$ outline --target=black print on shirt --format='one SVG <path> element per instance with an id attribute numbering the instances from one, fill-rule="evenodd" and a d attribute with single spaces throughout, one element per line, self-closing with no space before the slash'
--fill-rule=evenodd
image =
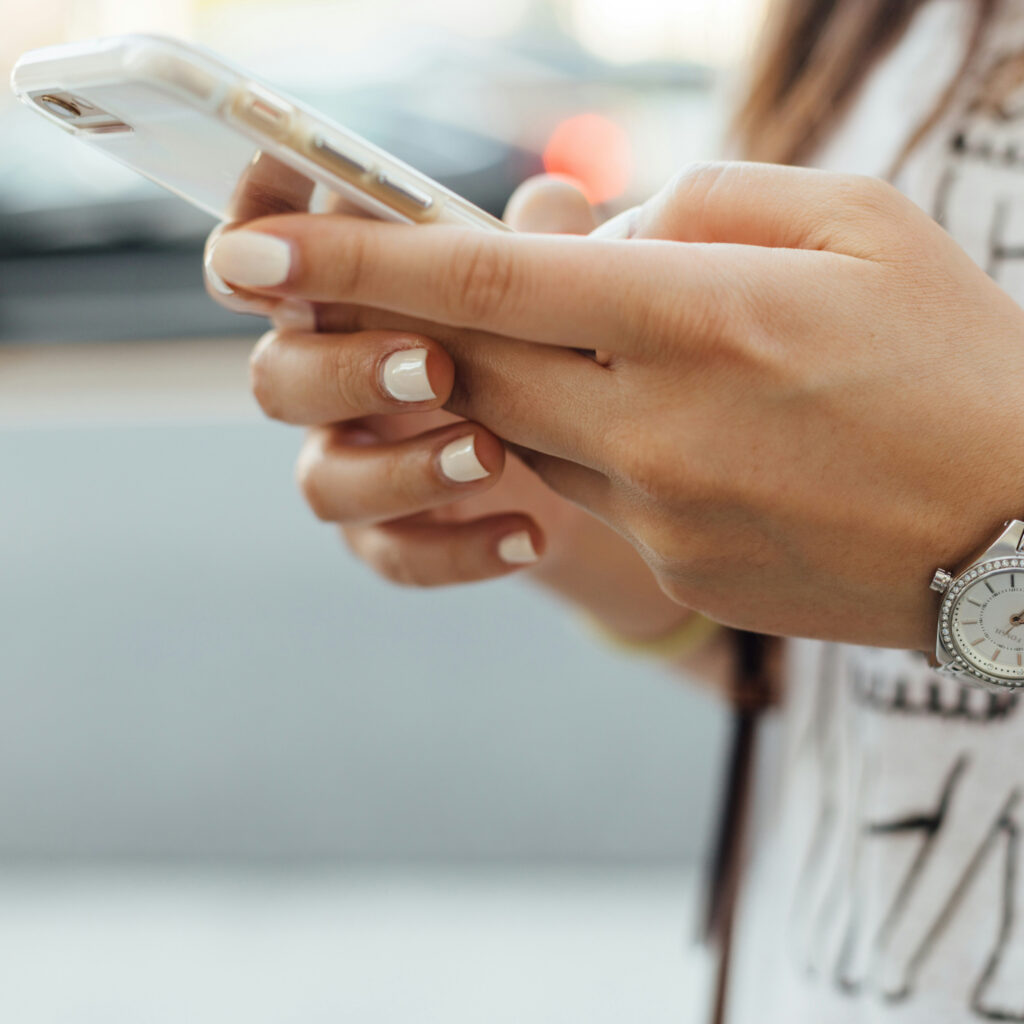
<path id="1" fill-rule="evenodd" d="M 925 678 L 912 680 L 904 676 L 892 676 L 866 667 L 855 660 L 847 669 L 856 702 L 877 712 L 910 717 L 931 717 L 984 724 L 1007 718 L 1015 714 L 1021 704 L 1018 693 L 997 694 L 985 692 L 930 672 Z"/>
<path id="2" fill-rule="evenodd" d="M 957 881 L 945 904 L 940 908 L 932 925 L 912 955 L 900 986 L 886 996 L 892 1001 L 902 1001 L 911 997 L 916 989 L 919 975 L 942 935 L 950 927 L 966 900 L 970 898 L 972 883 L 991 858 L 1002 852 L 1003 859 L 1001 900 L 998 931 L 995 945 L 971 991 L 970 1008 L 980 1018 L 993 1021 L 1024 1022 L 1024 1004 L 1015 1009 L 989 1005 L 987 997 L 988 991 L 1001 966 L 1011 940 L 1016 916 L 1016 864 L 1019 853 L 1019 827 L 1014 816 L 1021 803 L 1022 791 L 1014 789 Z M 932 841 L 941 828 L 942 818 L 929 820 L 925 818 L 922 826 L 926 831 L 933 826 L 934 830 L 921 850 L 930 856 Z M 905 886 L 912 887 L 913 877 L 906 879 Z M 895 832 L 900 830 L 900 824 L 895 822 Z"/>
<path id="3" fill-rule="evenodd" d="M 1010 216 L 1013 204 L 1009 197 L 994 197 L 988 213 L 987 251 L 984 255 L 982 265 L 987 274 L 998 282 L 1007 264 L 1024 260 L 1024 243 L 1015 243 L 1008 238 Z M 932 213 L 935 220 L 946 229 L 950 227 L 950 207 L 957 190 L 963 183 L 966 171 L 964 164 L 960 161 L 946 168 L 940 180 Z M 972 201 L 976 201 L 976 196 L 972 195 Z"/>
<path id="4" fill-rule="evenodd" d="M 912 1002 L 922 987 L 922 974 L 935 963 L 944 937 L 966 927 L 983 928 L 974 943 L 983 960 L 975 956 L 972 976 L 963 978 L 964 1008 L 974 1019 L 1024 1024 L 1024 971 L 1008 962 L 1015 940 L 1024 893 L 1017 873 L 1021 855 L 1020 833 L 1024 818 L 1024 787 L 1011 786 L 1002 801 L 992 800 L 993 811 L 974 828 L 962 867 L 949 841 L 963 839 L 964 817 L 951 826 L 951 808 L 976 799 L 981 777 L 967 752 L 951 752 L 951 759 L 937 774 L 935 790 L 920 806 L 877 821 L 860 808 L 871 765 L 857 765 L 843 780 L 839 746 L 850 716 L 839 715 L 835 697 L 844 681 L 857 693 L 858 681 L 832 644 L 823 649 L 814 704 L 798 743 L 798 757 L 814 759 L 820 784 L 815 818 L 800 871 L 800 884 L 790 913 L 801 967 L 848 997 L 873 997 L 894 1008 Z M 905 867 L 869 913 L 871 880 L 863 869 L 868 854 L 880 843 L 897 843 L 906 854 Z M 1001 733 L 1008 711 L 989 716 L 958 715 L 960 724 L 985 724 Z M 854 828 L 842 839 L 842 805 L 847 804 L 854 817 Z M 845 845 L 844 855 L 826 866 L 826 852 L 839 841 Z M 869 705 L 864 711 L 891 713 L 889 703 L 877 709 Z M 895 701 L 900 713 L 908 713 L 906 701 Z M 930 888 L 922 890 L 930 873 Z M 832 947 L 828 936 L 839 938 Z"/>
<path id="5" fill-rule="evenodd" d="M 968 207 L 970 219 L 981 215 L 976 210 L 979 203 L 978 184 L 972 177 L 979 168 L 985 171 L 985 187 L 991 190 L 990 204 L 984 214 L 987 226 L 987 251 L 971 252 L 993 279 L 999 280 L 1007 265 L 1024 259 L 1024 237 L 1015 239 L 1010 232 L 1015 198 L 1019 202 L 1024 185 L 1024 53 L 1010 52 L 995 59 L 973 88 L 973 98 L 950 134 L 946 147 L 945 164 L 934 193 L 932 215 L 937 222 L 957 234 L 957 205 L 961 196 Z"/>

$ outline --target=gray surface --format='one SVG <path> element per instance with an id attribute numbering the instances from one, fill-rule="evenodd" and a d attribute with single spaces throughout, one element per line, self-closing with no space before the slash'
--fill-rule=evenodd
<path id="1" fill-rule="evenodd" d="M 251 325 L 205 298 L 201 275 L 202 242 L 198 240 L 190 247 L 71 253 L 45 257 L 0 258 L 0 341 L 52 343 L 54 338 L 64 344 L 93 341 L 162 339 L 168 337 L 207 337 L 251 333 Z"/>
<path id="2" fill-rule="evenodd" d="M 311 520 L 290 482 L 298 435 L 276 425 L 0 430 L 0 857 L 81 857 L 558 859 L 661 861 L 694 856 L 708 828 L 722 719 L 713 703 L 652 671 L 599 650 L 558 607 L 509 582 L 441 592 L 399 591 L 380 583 L 346 556 L 332 530 Z"/>
<path id="3" fill-rule="evenodd" d="M 4 983 L 0 988 L 0 1020 L 14 1024 L 476 1024 L 691 1024 L 707 1020 L 708 959 L 688 941 L 697 900 L 692 877 L 686 873 L 608 868 L 599 871 L 447 870 L 314 872 L 83 870 L 0 873 L 0 954 Z"/>

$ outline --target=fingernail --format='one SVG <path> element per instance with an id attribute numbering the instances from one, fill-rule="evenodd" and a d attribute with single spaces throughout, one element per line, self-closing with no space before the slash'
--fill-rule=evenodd
<path id="1" fill-rule="evenodd" d="M 530 533 L 524 530 L 506 536 L 499 542 L 498 551 L 500 558 L 508 564 L 517 565 L 531 564 L 538 561 L 539 557 L 534 547 Z"/>
<path id="2" fill-rule="evenodd" d="M 310 303 L 302 300 L 292 299 L 282 300 L 275 308 L 271 318 L 275 325 L 289 330 L 307 332 L 315 332 L 317 328 L 316 314 L 314 306 Z"/>
<path id="3" fill-rule="evenodd" d="M 291 262 L 291 246 L 287 241 L 265 233 L 246 230 L 238 230 L 225 233 L 216 240 L 210 251 L 210 267 L 224 281 L 245 287 L 267 287 L 280 284 L 286 280 L 289 274 Z"/>
<path id="4" fill-rule="evenodd" d="M 420 402 L 436 398 L 429 380 L 426 366 L 428 351 L 422 348 L 400 350 L 389 356 L 383 365 L 382 382 L 385 390 L 396 400 L 404 402 Z"/>
<path id="5" fill-rule="evenodd" d="M 212 263 L 213 247 L 211 246 L 208 250 L 204 259 L 204 267 L 207 278 L 214 289 L 222 295 L 229 296 L 235 295 L 235 291 L 223 280 L 213 267 Z"/>
<path id="6" fill-rule="evenodd" d="M 452 441 L 442 450 L 440 458 L 441 469 L 445 476 L 456 482 L 469 482 L 479 480 L 488 476 L 489 472 L 480 462 L 475 451 L 475 434 Z"/>

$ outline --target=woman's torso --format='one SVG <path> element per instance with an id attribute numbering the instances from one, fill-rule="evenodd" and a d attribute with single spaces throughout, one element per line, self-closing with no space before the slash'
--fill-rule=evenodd
<path id="1" fill-rule="evenodd" d="M 787 651 L 787 690 L 774 757 L 764 759 L 764 770 L 774 772 L 777 795 L 760 820 L 754 861 L 741 908 L 729 1024 L 850 1024 L 869 1021 L 915 1024 L 985 1020 L 1024 1021 L 1024 700 L 972 690 L 936 675 L 917 654 L 792 640 Z M 898 172 L 894 183 L 935 217 L 1002 286 L 1024 304 L 1024 3 L 1008 0 L 999 14 L 950 109 Z M 969 32 L 969 0 L 933 0 L 916 18 L 903 40 L 873 73 L 840 131 L 819 154 L 819 167 L 884 176 L 912 132 L 939 100 L 961 63 Z M 993 381 L 993 401 L 1014 401 Z"/>

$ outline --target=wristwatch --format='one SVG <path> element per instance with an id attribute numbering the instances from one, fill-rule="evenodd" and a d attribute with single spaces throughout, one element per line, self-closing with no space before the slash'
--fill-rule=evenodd
<path id="1" fill-rule="evenodd" d="M 1014 520 L 1005 524 L 1005 528 L 996 541 L 956 574 L 942 569 L 936 570 L 930 589 L 943 594 L 939 615 L 935 656 L 941 672 L 1001 694 L 1024 687 L 1024 551 L 1024 520 Z"/>

